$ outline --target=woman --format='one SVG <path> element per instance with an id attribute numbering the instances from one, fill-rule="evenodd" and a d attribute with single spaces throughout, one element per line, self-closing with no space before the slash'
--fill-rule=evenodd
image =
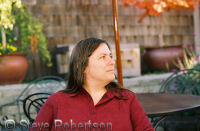
<path id="1" fill-rule="evenodd" d="M 32 125 L 32 129 L 39 130 L 39 129 L 46 130 L 93 130 L 134 131 L 154 131 L 150 123 L 135 94 L 127 90 L 122 88 L 115 82 L 113 82 L 115 78 L 114 71 L 114 66 L 115 62 L 112 58 L 112 55 L 108 43 L 104 40 L 99 39 L 95 38 L 89 38 L 79 42 L 75 47 L 72 52 L 69 67 L 69 75 L 67 87 L 64 91 L 57 92 L 50 96 L 39 112 L 35 121 Z"/>

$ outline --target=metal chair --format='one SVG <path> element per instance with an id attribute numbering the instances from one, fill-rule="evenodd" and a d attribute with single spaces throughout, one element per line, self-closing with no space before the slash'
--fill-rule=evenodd
<path id="1" fill-rule="evenodd" d="M 162 82 L 161 87 L 159 91 L 159 93 L 166 93 L 181 94 L 185 94 L 200 95 L 200 70 L 198 69 L 185 69 L 185 70 L 177 72 L 175 72 L 164 81 Z M 185 128 L 187 131 L 189 127 L 191 131 L 193 129 L 195 130 L 198 129 L 199 131 L 200 127 L 200 116 L 199 118 L 200 112 L 198 111 L 194 111 L 192 112 L 180 113 L 180 114 L 166 118 L 165 120 L 160 123 L 160 127 L 161 126 L 166 130 L 173 131 L 178 130 L 182 130 Z"/>
<path id="2" fill-rule="evenodd" d="M 24 113 L 31 123 L 33 123 L 37 114 L 42 106 L 48 98 L 50 94 L 51 93 L 34 93 L 30 95 L 25 98 L 23 102 L 23 107 Z"/>
<path id="3" fill-rule="evenodd" d="M 6 103 L 7 104 L 0 105 L 0 110 L 1 110 L 6 107 L 14 105 L 15 106 L 17 106 L 18 114 L 18 116 L 16 120 L 18 120 L 18 121 L 22 119 L 21 115 L 23 115 L 23 113 L 22 104 L 25 99 L 26 98 L 31 94 L 40 92 L 45 93 L 51 94 L 57 91 L 64 89 L 66 85 L 65 80 L 59 77 L 55 76 L 44 76 L 35 80 L 28 84 L 25 88 L 18 96 L 14 101 Z M 4 121 L 10 117 L 8 116 L 6 114 L 0 117 Z M 2 126 L 2 122 L 0 122 L 1 124 Z"/>
<path id="4" fill-rule="evenodd" d="M 161 93 L 165 93 L 182 94 L 187 94 L 200 95 L 200 70 L 196 69 L 186 69 L 182 71 L 179 71 L 175 72 L 164 81 L 163 82 L 159 91 Z"/>

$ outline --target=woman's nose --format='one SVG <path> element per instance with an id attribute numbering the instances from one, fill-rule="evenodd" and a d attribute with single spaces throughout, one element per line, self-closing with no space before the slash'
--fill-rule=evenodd
<path id="1" fill-rule="evenodd" d="M 114 65 L 115 64 L 115 60 L 114 59 L 110 57 L 109 60 L 109 64 Z"/>

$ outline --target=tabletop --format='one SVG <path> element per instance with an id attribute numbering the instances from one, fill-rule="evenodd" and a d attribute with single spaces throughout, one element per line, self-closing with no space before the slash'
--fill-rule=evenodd
<path id="1" fill-rule="evenodd" d="M 147 115 L 150 117 L 162 116 L 183 111 L 186 111 L 198 108 L 200 108 L 200 96 L 191 95 L 181 94 L 170 94 L 152 93 L 138 93 L 136 95 L 140 102 Z"/>

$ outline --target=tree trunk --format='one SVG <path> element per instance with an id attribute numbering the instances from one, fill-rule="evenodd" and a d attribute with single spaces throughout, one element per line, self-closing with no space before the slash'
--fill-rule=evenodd
<path id="1" fill-rule="evenodd" d="M 6 36 L 3 26 L 1 29 L 2 39 L 3 50 L 4 49 L 6 49 Z"/>

